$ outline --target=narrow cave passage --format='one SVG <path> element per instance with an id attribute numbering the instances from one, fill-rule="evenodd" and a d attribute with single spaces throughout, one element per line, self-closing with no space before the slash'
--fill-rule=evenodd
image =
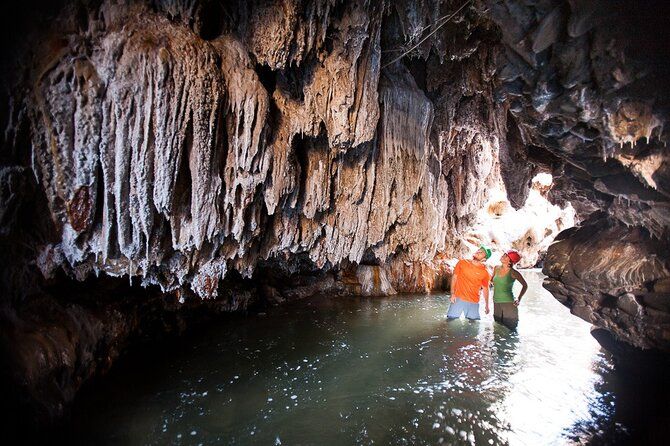
<path id="1" fill-rule="evenodd" d="M 663 0 L 377 0 L 26 0 L 10 3 L 0 16 L 0 343 L 0 431 L 38 445 L 55 438 L 72 443 L 381 444 L 665 444 L 670 428 L 667 385 L 660 378 L 670 370 L 670 66 L 670 2 Z"/>

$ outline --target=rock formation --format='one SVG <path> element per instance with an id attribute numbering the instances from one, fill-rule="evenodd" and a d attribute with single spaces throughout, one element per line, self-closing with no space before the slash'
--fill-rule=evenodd
<path id="1" fill-rule="evenodd" d="M 0 239 L 4 296 L 2 302 L 3 347 L 18 366 L 7 372 L 27 390 L 50 388 L 27 399 L 42 402 L 42 417 L 58 417 L 82 381 L 102 370 L 125 340 L 142 330 L 142 317 L 115 330 L 115 323 L 138 310 L 126 308 L 116 316 L 100 316 L 85 337 L 57 335 L 62 329 L 82 333 L 70 320 L 89 320 L 96 308 L 116 308 L 115 299 L 74 298 L 62 284 L 83 280 L 92 290 L 111 277 L 130 284 L 125 292 L 139 308 L 161 308 L 154 319 L 173 318 L 172 304 L 155 304 L 156 299 L 233 310 L 326 292 L 350 294 L 425 291 L 445 286 L 448 259 L 466 253 L 478 212 L 487 206 L 494 190 L 504 191 L 515 210 L 525 206 L 535 174 L 548 171 L 556 179 L 548 197 L 563 208 L 570 203 L 585 226 L 563 233 L 546 257 L 547 286 L 576 314 L 638 346 L 668 350 L 667 309 L 669 193 L 667 150 L 668 80 L 666 39 L 668 31 L 659 20 L 668 5 L 630 3 L 614 11 L 606 2 L 550 0 L 458 0 L 385 1 L 303 0 L 244 1 L 188 0 L 105 1 L 52 4 L 18 16 L 5 43 L 2 103 L 3 146 L 0 170 Z M 622 252 L 645 261 L 625 262 Z M 67 314 L 51 324 L 48 314 Z M 30 380 L 21 380 L 22 370 L 32 370 Z M 626 32 L 646 27 L 651 33 Z"/>
<path id="2" fill-rule="evenodd" d="M 615 333 L 621 340 L 638 347 L 666 350 L 670 339 L 670 301 L 667 297 L 670 290 L 670 271 L 666 259 L 666 248 L 651 238 L 643 228 L 629 227 L 594 215 L 579 228 L 574 228 L 563 233 L 547 253 L 545 271 L 549 276 L 544 285 L 560 301 L 571 308 L 573 313 L 597 326 Z"/>
<path id="3" fill-rule="evenodd" d="M 491 3 L 491 16 L 501 29 L 505 52 L 499 76 L 502 91 L 520 132 L 511 139 L 518 144 L 513 153 L 523 154 L 538 165 L 548 163 L 556 180 L 549 196 L 558 204 L 570 203 L 585 222 L 581 229 L 561 233 L 561 241 L 549 248 L 544 269 L 549 278 L 546 285 L 573 313 L 598 326 L 609 330 L 618 338 L 639 347 L 668 350 L 668 313 L 661 303 L 670 299 L 663 285 L 668 279 L 669 179 L 666 123 L 669 102 L 667 92 L 660 86 L 667 85 L 670 78 L 667 64 L 668 48 L 661 43 L 669 30 L 660 17 L 667 13 L 667 4 L 628 2 L 614 12 L 606 2 L 540 2 L 531 8 L 518 2 L 506 1 Z"/>
<path id="4" fill-rule="evenodd" d="M 346 261 L 360 263 L 366 253 L 381 263 L 392 257 L 412 261 L 429 261 L 444 248 L 449 229 L 446 217 L 449 200 L 447 176 L 440 171 L 450 153 L 429 141 L 434 107 L 405 66 L 388 67 L 380 81 L 380 27 L 385 7 L 344 4 L 336 17 L 331 15 L 329 3 L 301 5 L 317 16 L 303 22 L 290 4 L 248 6 L 250 18 L 243 29 L 204 41 L 187 27 L 141 5 L 131 10 L 105 3 L 88 24 L 88 29 L 101 30 L 87 38 L 87 45 L 68 45 L 36 75 L 34 95 L 29 101 L 35 173 L 46 195 L 58 242 L 46 245 L 37 262 L 45 277 L 62 267 L 79 279 L 94 273 L 140 278 L 145 285 L 158 285 L 165 292 L 187 286 L 203 298 L 217 297 L 219 282 L 231 268 L 250 278 L 258 261 L 286 254 L 305 253 L 318 268 Z M 496 144 L 480 127 L 469 123 L 454 135 L 470 144 Z M 463 150 L 463 156 L 484 156 L 486 162 L 475 162 L 469 170 L 485 179 L 494 167 L 495 152 L 478 147 L 479 155 Z M 331 28 L 332 48 L 326 53 L 323 32 L 290 28 L 315 25 L 312 20 Z M 459 195 L 474 210 L 486 185 L 481 183 Z M 304 39 L 304 48 L 293 48 Z M 143 20 L 128 20 L 138 14 Z"/>

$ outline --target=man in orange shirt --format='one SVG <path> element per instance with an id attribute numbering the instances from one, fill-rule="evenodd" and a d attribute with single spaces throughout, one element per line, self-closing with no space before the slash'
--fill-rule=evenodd
<path id="1" fill-rule="evenodd" d="M 459 318 L 462 313 L 470 320 L 476 320 L 480 319 L 479 312 L 480 289 L 484 291 L 485 304 L 485 313 L 489 314 L 489 283 L 491 278 L 489 273 L 484 264 L 485 260 L 491 256 L 491 250 L 483 246 L 475 252 L 472 260 L 460 260 L 455 267 L 451 280 L 451 293 L 450 304 L 447 316 L 448 320 Z"/>

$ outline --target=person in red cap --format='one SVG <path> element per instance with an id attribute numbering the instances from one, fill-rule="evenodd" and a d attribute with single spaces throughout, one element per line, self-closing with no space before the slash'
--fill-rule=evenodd
<path id="1" fill-rule="evenodd" d="M 521 299 L 527 290 L 528 286 L 522 275 L 512 266 L 522 260 L 518 252 L 511 250 L 502 255 L 500 265 L 495 267 L 492 282 L 494 291 L 493 295 L 494 309 L 494 320 L 506 326 L 511 329 L 515 329 L 518 323 L 518 306 Z M 522 284 L 522 289 L 517 299 L 514 297 L 512 289 L 515 280 L 517 280 Z"/>

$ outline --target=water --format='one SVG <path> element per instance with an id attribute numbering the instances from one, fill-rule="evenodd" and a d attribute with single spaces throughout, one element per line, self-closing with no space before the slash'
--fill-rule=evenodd
<path id="1" fill-rule="evenodd" d="M 599 440 L 606 443 L 627 437 L 629 429 L 616 418 L 617 394 L 611 388 L 612 364 L 589 333 L 589 325 L 573 316 L 541 287 L 541 273 L 525 272 L 530 288 L 520 308 L 520 321 L 517 333 L 493 322 L 490 314 L 478 322 L 445 320 L 448 297 L 443 295 L 378 298 L 318 298 L 274 309 L 267 317 L 256 316 L 227 322 L 191 339 L 168 346 L 161 352 L 146 352 L 121 366 L 77 403 L 70 434 L 81 443 L 108 444 L 309 444 L 332 445 L 357 444 L 509 444 L 518 445 L 567 444 Z"/>

